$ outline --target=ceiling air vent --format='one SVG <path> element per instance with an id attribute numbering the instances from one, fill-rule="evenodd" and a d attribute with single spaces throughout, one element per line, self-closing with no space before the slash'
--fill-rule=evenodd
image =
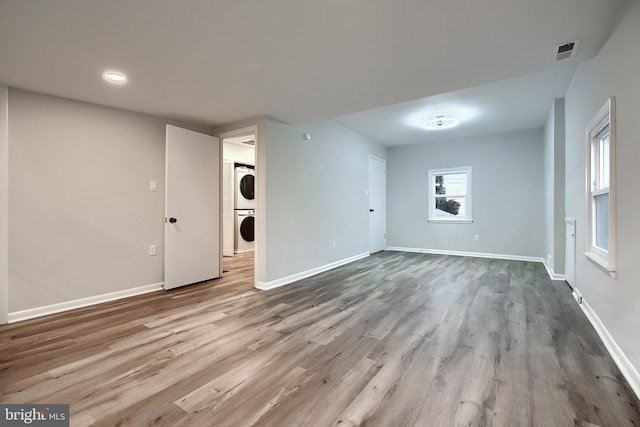
<path id="1" fill-rule="evenodd" d="M 556 46 L 554 53 L 554 57 L 556 62 L 564 61 L 575 57 L 579 45 L 580 39 L 577 39 L 572 41 Z"/>

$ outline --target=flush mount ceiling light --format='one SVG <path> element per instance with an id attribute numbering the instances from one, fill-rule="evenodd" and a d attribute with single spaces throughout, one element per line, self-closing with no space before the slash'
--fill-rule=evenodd
<path id="1" fill-rule="evenodd" d="M 451 128 L 459 124 L 459 120 L 455 116 L 455 114 L 449 113 L 437 113 L 423 123 L 423 127 L 430 130 L 435 130 Z"/>
<path id="2" fill-rule="evenodd" d="M 103 78 L 108 81 L 112 83 L 115 83 L 120 84 L 124 83 L 128 80 L 127 79 L 126 75 L 123 74 L 118 72 L 110 71 L 106 71 L 108 72 L 103 73 Z"/>

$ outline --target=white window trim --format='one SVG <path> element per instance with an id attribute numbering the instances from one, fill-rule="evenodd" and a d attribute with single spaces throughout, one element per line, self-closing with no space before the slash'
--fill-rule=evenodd
<path id="1" fill-rule="evenodd" d="M 473 223 L 472 208 L 472 166 L 467 166 L 465 167 L 433 169 L 429 169 L 428 174 L 428 192 L 429 202 L 428 221 L 430 222 L 443 223 Z M 435 211 L 435 194 L 433 182 L 434 182 L 434 175 L 451 174 L 453 173 L 467 173 L 467 187 L 465 196 L 465 209 L 466 213 L 464 217 L 459 216 L 451 217 L 437 217 Z"/>
<path id="2" fill-rule="evenodd" d="M 616 163 L 616 144 L 615 97 L 611 97 L 588 124 L 586 134 L 587 145 L 586 178 L 587 220 L 588 226 L 585 256 L 601 269 L 612 277 L 615 277 L 616 265 Z M 593 218 L 594 205 L 593 196 L 603 192 L 593 190 L 591 171 L 594 141 L 607 125 L 609 129 L 609 190 L 608 251 L 604 251 L 595 246 L 594 240 L 595 232 L 595 226 Z"/>

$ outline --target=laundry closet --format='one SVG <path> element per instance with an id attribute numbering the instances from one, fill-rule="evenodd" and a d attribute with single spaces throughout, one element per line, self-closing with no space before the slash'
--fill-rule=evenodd
<path id="1" fill-rule="evenodd" d="M 223 139 L 222 198 L 222 221 L 223 255 L 228 257 L 237 254 L 254 251 L 255 221 L 256 202 L 255 197 L 255 134 L 236 136 Z"/>

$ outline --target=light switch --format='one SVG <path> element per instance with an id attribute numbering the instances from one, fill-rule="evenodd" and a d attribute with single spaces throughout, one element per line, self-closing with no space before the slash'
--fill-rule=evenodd
<path id="1" fill-rule="evenodd" d="M 157 190 L 158 192 L 158 184 L 156 180 L 150 180 L 150 191 L 156 192 Z"/>

